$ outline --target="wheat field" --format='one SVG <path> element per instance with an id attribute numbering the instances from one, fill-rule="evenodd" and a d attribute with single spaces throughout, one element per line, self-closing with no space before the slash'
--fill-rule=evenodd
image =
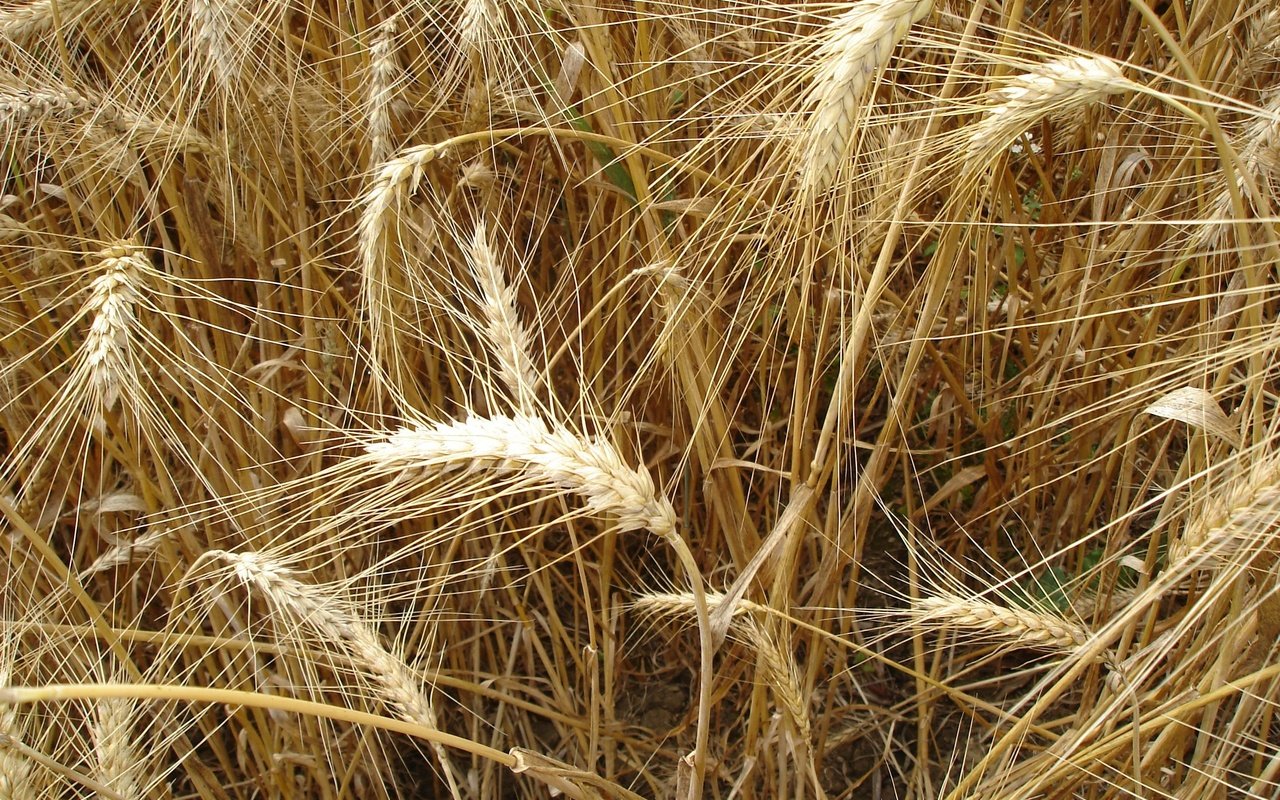
<path id="1" fill-rule="evenodd" d="M 1264 1 L 800 0 L 33 0 L 0 4 L 0 127 L 5 165 L 0 214 L 0 799 L 573 798 L 985 800 L 1280 797 L 1280 278 L 1280 8 Z"/>

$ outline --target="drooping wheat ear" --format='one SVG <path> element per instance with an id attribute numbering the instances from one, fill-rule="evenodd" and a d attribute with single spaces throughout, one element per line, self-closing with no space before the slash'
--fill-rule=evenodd
<path id="1" fill-rule="evenodd" d="M 539 418 L 521 414 L 425 424 L 401 429 L 365 446 L 367 457 L 389 473 L 411 468 L 435 471 L 478 466 L 522 473 L 547 485 L 573 493 L 583 498 L 591 511 L 614 516 L 619 531 L 647 529 L 664 539 L 679 539 L 675 511 L 668 500 L 658 494 L 649 472 L 627 466 L 615 447 L 607 441 L 580 436 L 562 428 L 551 429 Z"/>
<path id="2" fill-rule="evenodd" d="M 30 89 L 26 88 L 0 87 L 0 133 L 25 133 L 27 128 L 47 120 L 81 123 L 91 128 L 125 138 L 136 144 L 205 153 L 216 152 L 208 140 L 198 134 L 175 125 L 171 121 L 155 119 L 123 109 L 119 104 L 94 97 L 68 87 Z"/>
<path id="3" fill-rule="evenodd" d="M 149 266 L 140 247 L 122 241 L 103 250 L 98 267 L 101 273 L 92 283 L 81 313 L 92 321 L 79 354 L 79 365 L 105 408 L 113 406 L 122 386 L 133 380 L 133 361 L 131 355 L 131 329 L 136 327 L 135 306 L 140 298 L 140 289 Z"/>
<path id="4" fill-rule="evenodd" d="M 465 254 L 480 291 L 485 336 L 497 362 L 499 376 L 517 402 L 517 408 L 524 413 L 532 412 L 541 380 L 531 358 L 531 338 L 518 317 L 516 293 L 507 282 L 502 268 L 489 242 L 485 224 L 481 222 L 477 226 Z"/>
<path id="5" fill-rule="evenodd" d="M 0 38 L 16 44 L 26 44 L 45 34 L 54 30 L 57 19 L 64 25 L 72 24 L 90 9 L 100 8 L 105 5 L 101 0 L 57 0 L 57 18 L 54 13 L 54 0 L 37 0 L 25 4 L 0 11 Z"/>
<path id="6" fill-rule="evenodd" d="M 399 25 L 399 15 L 393 14 L 377 26 L 369 52 L 369 90 L 366 100 L 366 114 L 370 140 L 370 163 L 380 164 L 386 161 L 392 151 L 392 136 L 391 107 L 399 88 L 401 73 L 397 59 L 397 37 Z"/>
<path id="7" fill-rule="evenodd" d="M 741 602 L 735 606 L 729 629 L 741 640 L 753 648 L 760 658 L 761 676 L 771 688 L 781 708 L 786 711 L 803 740 L 808 742 L 811 734 L 811 726 L 808 703 L 804 701 L 799 670 L 792 655 L 767 629 L 757 615 L 758 606 L 748 602 Z M 634 604 L 639 613 L 685 620 L 694 613 L 694 599 L 691 593 L 669 593 L 648 593 L 638 597 Z M 714 612 L 724 601 L 724 594 L 710 591 L 707 595 L 707 607 Z"/>
<path id="8" fill-rule="evenodd" d="M 926 16 L 932 9 L 932 0 L 861 0 L 831 21 L 820 35 L 821 43 L 816 56 L 818 65 L 805 99 L 808 122 L 803 126 L 796 155 L 801 189 L 817 194 L 832 186 L 856 133 L 866 90 L 886 64 L 894 48 L 904 37 L 911 26 Z"/>
<path id="9" fill-rule="evenodd" d="M 1210 550 L 1213 561 L 1218 563 L 1241 558 L 1249 562 L 1258 551 L 1274 546 L 1274 532 L 1280 523 L 1280 472 L 1274 465 L 1264 464 L 1256 468 L 1241 482 L 1228 484 L 1228 491 L 1218 498 L 1210 498 L 1203 509 L 1189 520 L 1181 535 L 1170 543 L 1167 562 L 1172 566 Z"/>
<path id="10" fill-rule="evenodd" d="M 969 135 L 966 153 L 972 168 L 982 169 L 1012 145 L 1022 133 L 1038 120 L 1061 118 L 1081 108 L 1110 96 L 1142 88 L 1123 76 L 1119 63 L 1100 55 L 1066 57 L 1044 63 L 1029 71 L 1012 77 L 1005 85 L 991 93 L 991 105 L 982 119 L 973 125 Z"/>
<path id="11" fill-rule="evenodd" d="M 1022 608 L 999 605 L 976 597 L 967 597 L 945 592 L 934 596 L 921 598 L 914 602 L 910 614 L 915 624 L 927 627 L 954 627 L 1005 639 L 1010 646 L 1067 651 L 1075 651 L 1088 643 L 1091 635 L 1083 627 L 1057 616 Z"/>
<path id="12" fill-rule="evenodd" d="M 423 689 L 423 682 L 405 662 L 388 651 L 370 626 L 348 609 L 338 597 L 320 587 L 300 581 L 292 571 L 260 553 L 251 552 L 235 553 L 215 549 L 205 554 L 204 558 L 221 560 L 231 566 L 235 575 L 242 583 L 259 591 L 278 611 L 311 628 L 325 641 L 342 648 L 359 668 L 366 672 L 391 710 L 403 719 L 439 731 L 434 705 L 429 693 Z M 452 765 L 442 745 L 436 744 L 435 748 L 456 797 Z"/>
<path id="13" fill-rule="evenodd" d="M 205 65 L 215 86 L 226 92 L 234 91 L 239 81 L 243 36 L 238 34 L 238 16 L 241 10 L 241 0 L 188 0 L 188 12 L 191 45 L 197 56 Z"/>
<path id="14" fill-rule="evenodd" d="M 100 700 L 95 703 L 91 730 L 95 755 L 94 776 L 98 781 L 114 790 L 119 797 L 131 800 L 142 798 L 144 794 L 140 780 L 140 757 L 134 746 L 133 721 L 134 701 L 114 698 Z"/>
<path id="15" fill-rule="evenodd" d="M 396 357 L 395 350 L 398 344 L 399 328 L 395 310 L 397 293 L 386 265 L 387 228 L 394 224 L 402 196 L 411 192 L 421 180 L 427 166 L 440 154 L 441 148 L 433 144 L 410 147 L 379 166 L 371 184 L 359 200 L 360 211 L 357 227 L 358 250 L 361 269 L 362 300 L 369 323 L 370 346 L 375 378 L 385 381 L 388 377 L 387 366 Z"/>

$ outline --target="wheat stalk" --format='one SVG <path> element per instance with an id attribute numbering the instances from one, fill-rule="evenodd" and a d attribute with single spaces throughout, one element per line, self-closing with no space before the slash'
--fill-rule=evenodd
<path id="1" fill-rule="evenodd" d="M 481 310 L 484 320 L 483 332 L 498 363 L 498 375 L 516 400 L 518 408 L 524 413 L 532 412 L 541 380 L 531 358 L 531 338 L 518 317 L 516 293 L 507 282 L 502 269 L 489 242 L 485 225 L 481 223 L 476 226 L 474 234 L 465 251 L 466 258 L 480 290 Z"/>
<path id="2" fill-rule="evenodd" d="M 235 553 L 215 549 L 205 554 L 205 558 L 221 560 L 231 566 L 234 574 L 242 583 L 259 591 L 277 608 L 316 630 L 323 640 L 343 648 L 372 679 L 388 706 L 402 719 L 439 731 L 435 709 L 429 693 L 423 691 L 421 681 L 404 662 L 387 651 L 376 634 L 365 622 L 343 608 L 343 604 L 314 585 L 298 580 L 291 571 L 262 554 L 251 552 Z M 451 762 L 442 744 L 432 743 L 442 764 L 454 796 L 458 796 Z"/>
<path id="3" fill-rule="evenodd" d="M 391 104 L 399 88 L 400 70 L 396 55 L 396 40 L 399 24 L 399 14 L 393 14 L 377 26 L 369 52 L 369 89 L 365 106 L 370 142 L 370 162 L 375 163 L 384 163 L 392 152 L 392 139 Z"/>
<path id="4" fill-rule="evenodd" d="M 1083 627 L 1056 616 L 1022 608 L 1000 605 L 978 598 L 944 592 L 936 595 L 915 600 L 910 613 L 915 623 L 924 626 L 955 627 L 975 632 L 991 634 L 1009 641 L 1011 646 L 1056 650 L 1073 651 L 1085 646 L 1090 641 L 1090 634 Z"/>
<path id="5" fill-rule="evenodd" d="M 800 138 L 797 154 L 801 188 L 820 194 L 832 185 L 847 154 L 862 114 L 864 94 L 868 86 L 883 68 L 893 50 L 913 24 L 924 18 L 932 9 L 932 0 L 862 0 L 827 24 L 821 35 L 821 44 L 816 55 L 819 64 L 804 100 L 809 118 Z"/>
<path id="6" fill-rule="evenodd" d="M 992 103 L 981 120 L 973 125 L 968 137 L 966 153 L 977 168 L 983 168 L 1012 145 L 1027 128 L 1043 118 L 1061 118 L 1070 113 L 1109 96 L 1141 88 L 1124 77 L 1117 61 L 1098 55 L 1080 55 L 1067 57 L 1043 63 L 1028 72 L 1012 77 L 1005 85 L 990 94 Z"/>

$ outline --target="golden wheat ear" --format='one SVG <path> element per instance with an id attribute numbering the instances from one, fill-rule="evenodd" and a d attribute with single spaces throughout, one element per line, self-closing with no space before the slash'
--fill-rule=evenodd
<path id="1" fill-rule="evenodd" d="M 815 197 L 830 188 L 848 157 L 850 145 L 864 115 L 865 94 L 911 26 L 931 13 L 933 0 L 862 0 L 831 20 L 819 36 L 822 43 L 815 57 L 816 67 L 805 100 L 806 118 L 795 144 L 795 168 L 802 195 Z"/>

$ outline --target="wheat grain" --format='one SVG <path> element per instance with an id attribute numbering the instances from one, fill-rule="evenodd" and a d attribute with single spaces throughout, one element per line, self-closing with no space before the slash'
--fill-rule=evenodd
<path id="1" fill-rule="evenodd" d="M 370 140 L 370 163 L 384 163 L 392 152 L 392 138 L 391 105 L 399 89 L 400 71 L 397 59 L 396 41 L 399 23 L 399 15 L 392 15 L 377 26 L 369 53 L 369 89 L 365 107 Z"/>
<path id="2" fill-rule="evenodd" d="M 918 599 L 913 604 L 911 615 L 917 624 L 956 627 L 980 633 L 991 634 L 1007 640 L 1014 646 L 1064 650 L 1068 651 L 1083 647 L 1090 640 L 1090 635 L 1083 627 L 1056 616 L 1015 607 L 1003 606 L 975 597 L 965 597 L 950 593 L 943 593 Z"/>
<path id="3" fill-rule="evenodd" d="M 828 23 L 821 35 L 822 42 L 816 54 L 818 65 L 805 99 L 805 105 L 809 118 L 800 138 L 797 154 L 801 188 L 820 194 L 832 185 L 847 154 L 862 114 L 863 97 L 868 86 L 884 67 L 894 47 L 900 42 L 912 25 L 925 17 L 932 9 L 932 0 L 862 0 Z"/>
<path id="4" fill-rule="evenodd" d="M 1012 77 L 1005 85 L 991 93 L 992 104 L 982 119 L 974 124 L 969 134 L 966 154 L 974 167 L 981 169 L 1010 147 L 1029 126 L 1043 118 L 1059 118 L 1108 96 L 1123 93 L 1139 87 L 1124 77 L 1117 62 L 1100 55 L 1080 55 L 1046 62 L 1025 73 Z"/>
<path id="5" fill-rule="evenodd" d="M 541 380 L 531 358 L 531 338 L 518 318 L 515 292 L 507 283 L 501 267 L 489 242 L 485 224 L 479 223 L 476 228 L 465 254 L 480 291 L 481 309 L 485 324 L 483 330 L 498 365 L 498 375 L 516 400 L 520 411 L 527 413 L 532 411 Z"/>
<path id="6" fill-rule="evenodd" d="M 92 283 L 82 313 L 92 321 L 80 351 L 80 366 L 106 409 L 113 405 L 122 385 L 132 381 L 131 330 L 136 324 L 135 306 L 140 298 L 139 290 L 144 272 L 149 268 L 141 249 L 131 244 L 121 242 L 102 251 L 98 268 L 102 272 Z"/>
<path id="7" fill-rule="evenodd" d="M 480 465 L 499 470 L 515 471 L 534 477 L 548 485 L 580 495 L 592 511 L 613 516 L 620 531 L 646 529 L 665 539 L 678 539 L 676 515 L 668 499 L 659 496 L 648 471 L 627 467 L 614 445 L 601 440 L 582 437 L 562 428 L 550 429 L 543 420 L 524 414 L 424 424 L 399 430 L 365 446 L 367 456 L 385 471 L 420 469 L 435 471 Z"/>

